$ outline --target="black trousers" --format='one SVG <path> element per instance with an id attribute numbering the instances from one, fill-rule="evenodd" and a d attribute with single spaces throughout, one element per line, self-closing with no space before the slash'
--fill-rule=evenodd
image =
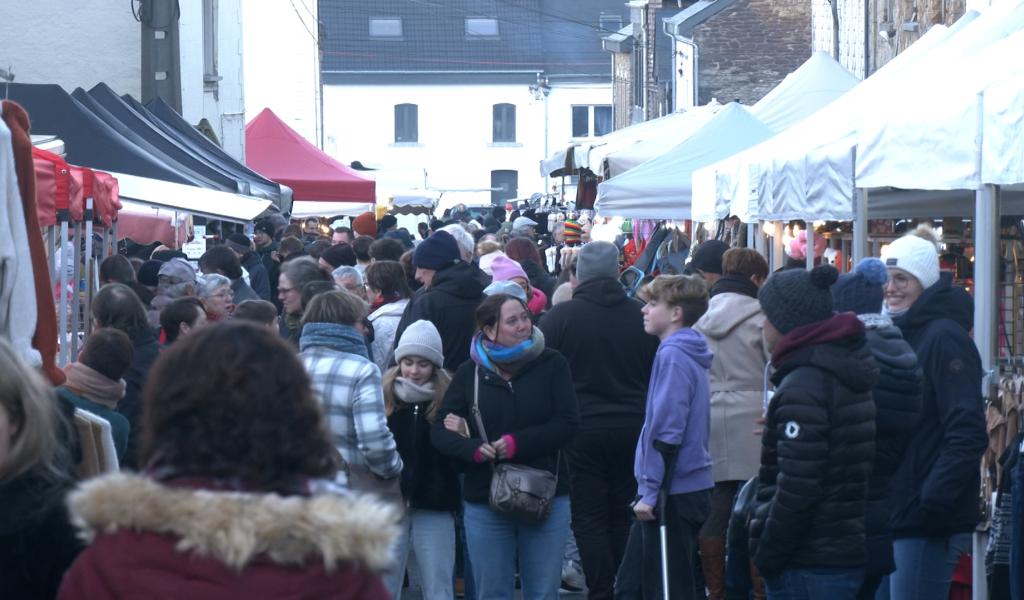
<path id="1" fill-rule="evenodd" d="M 636 495 L 637 486 L 633 471 L 633 460 L 641 425 L 630 427 L 580 430 L 567 452 L 570 467 L 572 524 L 587 585 L 589 600 L 607 600 L 612 598 L 615 576 L 626 545 L 632 517 L 631 503 Z"/>
<path id="2" fill-rule="evenodd" d="M 703 491 L 669 496 L 667 508 L 659 506 L 656 510 L 667 510 L 669 597 L 673 600 L 692 600 L 696 598 L 695 579 L 697 544 L 697 535 L 710 510 L 711 489 Z M 659 600 L 663 598 L 660 536 L 658 520 L 644 522 L 635 521 L 631 529 L 626 552 L 619 570 L 615 586 L 615 598 L 619 600 Z"/>

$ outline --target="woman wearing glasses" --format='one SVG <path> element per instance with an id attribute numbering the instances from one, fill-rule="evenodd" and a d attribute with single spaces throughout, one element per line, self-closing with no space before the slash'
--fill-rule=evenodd
<path id="1" fill-rule="evenodd" d="M 893 599 L 941 598 L 948 596 L 952 573 L 962 553 L 969 549 L 971 533 L 979 522 L 979 462 L 988 443 L 981 390 L 982 370 L 979 354 L 969 334 L 974 322 L 972 298 L 960 287 L 953 286 L 950 272 L 940 272 L 937 252 L 938 240 L 930 228 L 924 227 L 891 243 L 882 255 L 890 275 L 885 287 L 884 314 L 890 317 L 917 354 L 924 375 L 921 417 L 908 442 L 908 447 L 892 480 L 890 495 L 893 512 L 891 523 L 896 570 L 889 578 L 888 589 Z"/>

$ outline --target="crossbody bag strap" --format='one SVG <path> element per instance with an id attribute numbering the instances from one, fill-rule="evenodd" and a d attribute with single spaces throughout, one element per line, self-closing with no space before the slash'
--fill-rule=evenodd
<path id="1" fill-rule="evenodd" d="M 483 424 L 479 407 L 479 369 L 478 367 L 474 369 L 474 381 L 473 402 L 471 411 L 482 439 L 485 443 L 489 443 L 489 441 Z"/>

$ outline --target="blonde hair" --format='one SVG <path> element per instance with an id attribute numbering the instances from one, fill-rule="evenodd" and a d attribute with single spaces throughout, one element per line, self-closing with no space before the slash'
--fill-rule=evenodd
<path id="1" fill-rule="evenodd" d="M 709 298 L 707 286 L 704 280 L 698 276 L 676 275 L 660 275 L 644 287 L 642 291 L 649 301 L 658 301 L 683 310 L 683 327 L 691 327 L 707 310 Z"/>
<path id="2" fill-rule="evenodd" d="M 432 376 L 429 381 L 433 384 L 434 394 L 426 413 L 427 421 L 433 423 L 442 403 L 445 394 L 451 382 L 451 376 L 443 369 L 434 364 Z M 385 372 L 382 381 L 386 416 L 390 417 L 397 409 L 397 404 L 394 392 L 394 383 L 401 373 L 401 368 L 400 364 Z"/>
<path id="3" fill-rule="evenodd" d="M 477 243 L 476 248 L 477 255 L 481 257 L 498 251 L 502 248 L 498 241 L 491 239 L 493 240 L 483 240 Z"/>
<path id="4" fill-rule="evenodd" d="M 0 337 L 0 407 L 6 414 L 11 426 L 16 432 L 11 436 L 9 453 L 0 465 L 0 481 L 13 479 L 37 467 L 44 476 L 59 480 L 67 475 L 61 468 L 62 450 L 58 440 L 58 429 L 67 426 L 57 413 L 56 400 L 51 389 L 38 373 L 26 364 L 6 340 Z"/>

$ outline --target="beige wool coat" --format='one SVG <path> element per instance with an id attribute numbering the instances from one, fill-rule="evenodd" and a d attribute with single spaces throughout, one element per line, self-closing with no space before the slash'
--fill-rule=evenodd
<path id="1" fill-rule="evenodd" d="M 769 359 L 762 336 L 762 325 L 765 318 L 757 299 L 737 293 L 722 293 L 711 297 L 707 311 L 693 327 L 704 335 L 714 356 L 710 372 L 711 407 L 710 418 L 710 452 L 713 463 L 713 478 L 717 482 L 749 479 L 757 474 L 760 462 L 761 438 L 753 433 L 757 426 L 755 420 L 762 416 L 765 367 Z"/>

